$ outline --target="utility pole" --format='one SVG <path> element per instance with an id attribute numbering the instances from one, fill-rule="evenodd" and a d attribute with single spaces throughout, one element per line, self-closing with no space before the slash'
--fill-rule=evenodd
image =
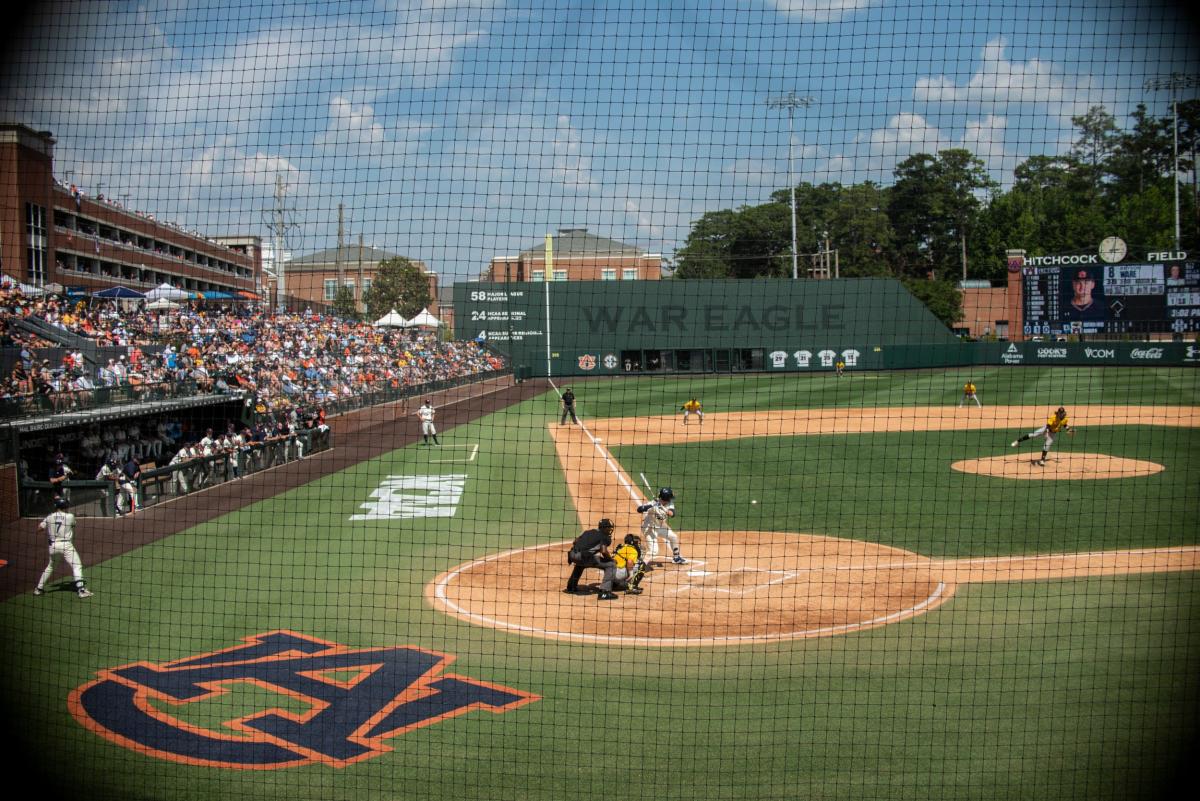
<path id="1" fill-rule="evenodd" d="M 1182 89 L 1200 87 L 1200 77 L 1173 72 L 1172 75 L 1147 80 L 1143 86 L 1148 90 L 1169 90 L 1173 115 L 1173 151 L 1172 182 L 1174 189 L 1174 250 L 1179 253 L 1181 240 L 1178 168 L 1178 95 Z"/>
<path id="2" fill-rule="evenodd" d="M 791 218 L 792 277 L 794 281 L 798 278 L 798 258 L 796 220 L 795 187 L 792 168 L 793 156 L 793 121 L 795 109 L 799 107 L 807 108 L 817 101 L 812 96 L 799 96 L 793 91 L 778 97 L 768 99 L 767 105 L 772 108 L 786 108 L 788 112 L 789 127 L 788 146 L 788 181 L 790 198 Z"/>
<path id="3" fill-rule="evenodd" d="M 358 238 L 358 257 L 357 261 L 358 265 L 357 296 L 357 300 L 356 309 L 361 313 L 365 311 L 365 292 L 363 288 L 364 284 L 364 275 L 362 258 L 363 254 L 363 235 L 360 231 Z"/>
<path id="4" fill-rule="evenodd" d="M 264 212 L 267 228 L 271 231 L 274 251 L 272 268 L 276 282 L 276 295 L 277 307 L 282 308 L 286 302 L 286 269 L 284 255 L 285 240 L 289 231 L 297 227 L 294 223 L 288 222 L 287 215 L 291 210 L 284 206 L 286 190 L 282 175 L 276 174 L 275 205 L 269 212 Z"/>
<path id="5" fill-rule="evenodd" d="M 339 202 L 338 210 L 337 248 L 335 258 L 335 267 L 337 275 L 337 285 L 334 295 L 335 299 L 345 284 L 345 274 L 342 259 L 342 253 L 344 245 L 344 205 Z"/>

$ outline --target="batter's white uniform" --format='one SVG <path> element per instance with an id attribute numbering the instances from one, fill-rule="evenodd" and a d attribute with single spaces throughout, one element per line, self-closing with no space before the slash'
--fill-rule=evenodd
<path id="1" fill-rule="evenodd" d="M 39 525 L 39 529 L 46 531 L 49 537 L 49 561 L 38 582 L 36 592 L 40 594 L 53 572 L 56 562 L 61 559 L 67 562 L 71 569 L 75 580 L 76 589 L 81 595 L 90 594 L 83 588 L 83 577 L 81 561 L 73 545 L 74 528 L 76 519 L 73 513 L 59 510 L 48 515 Z"/>
<path id="2" fill-rule="evenodd" d="M 679 542 L 678 535 L 670 528 L 667 521 L 676 514 L 673 500 L 664 504 L 660 499 L 653 499 L 638 509 L 644 509 L 644 515 L 641 527 L 647 545 L 646 562 L 657 557 L 659 551 L 658 542 L 659 537 L 664 538 L 671 548 L 674 555 L 679 557 Z"/>

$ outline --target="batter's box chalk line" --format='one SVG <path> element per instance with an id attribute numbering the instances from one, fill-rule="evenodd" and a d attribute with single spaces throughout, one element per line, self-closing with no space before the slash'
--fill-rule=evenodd
<path id="1" fill-rule="evenodd" d="M 709 592 L 743 596 L 751 594 L 765 588 L 788 581 L 805 571 L 764 569 L 745 566 L 730 570 L 720 571 L 688 571 L 688 577 L 706 578 L 713 577 L 715 582 L 703 581 L 697 583 L 687 582 L 668 594 L 677 594 L 685 592 Z M 726 586 L 720 586 L 720 582 L 725 578 L 746 573 L 764 574 L 762 579 L 752 584 L 737 588 Z"/>

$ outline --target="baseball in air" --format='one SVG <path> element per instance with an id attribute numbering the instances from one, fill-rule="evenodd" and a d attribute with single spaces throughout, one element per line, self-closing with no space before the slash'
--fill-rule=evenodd
<path id="1" fill-rule="evenodd" d="M 757 505 L 759 501 L 755 500 L 751 500 L 751 504 L 753 505 Z"/>

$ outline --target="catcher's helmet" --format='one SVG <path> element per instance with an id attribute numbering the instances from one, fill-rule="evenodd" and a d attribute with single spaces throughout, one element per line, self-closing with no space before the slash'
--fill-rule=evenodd
<path id="1" fill-rule="evenodd" d="M 60 497 L 55 499 L 54 504 L 55 508 L 60 509 L 65 509 L 69 507 L 69 502 L 64 498 Z"/>
<path id="2" fill-rule="evenodd" d="M 674 496 L 673 490 L 669 487 L 662 487 L 658 493 L 658 497 L 660 500 L 670 502 Z"/>
<path id="3" fill-rule="evenodd" d="M 1061 406 L 1057 409 L 1056 414 L 1061 417 L 1066 415 L 1066 411 L 1064 407 Z"/>
<path id="4" fill-rule="evenodd" d="M 637 547 L 640 547 L 641 543 L 641 539 L 636 535 L 631 533 L 626 535 L 624 539 L 624 543 L 630 545 Z"/>
<path id="5" fill-rule="evenodd" d="M 615 528 L 614 523 L 610 519 L 606 518 L 602 518 L 597 525 L 597 528 L 601 530 L 610 530 Z"/>

